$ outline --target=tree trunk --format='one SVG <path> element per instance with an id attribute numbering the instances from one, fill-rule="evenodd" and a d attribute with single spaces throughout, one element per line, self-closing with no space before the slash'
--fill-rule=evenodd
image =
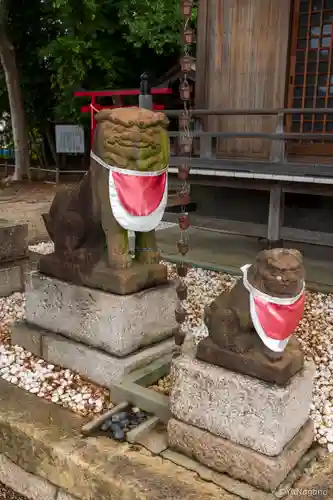
<path id="1" fill-rule="evenodd" d="M 4 71 L 6 82 L 10 108 L 13 139 L 15 151 L 15 170 L 13 180 L 21 180 L 25 175 L 30 178 L 29 171 L 30 162 L 29 147 L 29 133 L 26 121 L 23 98 L 21 89 L 18 69 L 16 63 L 14 48 L 7 36 L 4 27 L 0 22 L 0 59 Z"/>

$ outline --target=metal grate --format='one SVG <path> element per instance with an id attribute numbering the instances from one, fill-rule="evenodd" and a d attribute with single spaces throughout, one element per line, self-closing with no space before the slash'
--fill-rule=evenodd
<path id="1" fill-rule="evenodd" d="M 326 108 L 333 107 L 333 0 L 295 0 L 291 47 L 290 89 L 289 94 L 289 106 L 295 108 Z M 289 128 L 292 132 L 315 133 L 333 133 L 333 108 L 332 113 L 322 114 L 312 114 L 292 115 Z M 332 145 L 320 144 L 324 149 L 332 151 Z"/>

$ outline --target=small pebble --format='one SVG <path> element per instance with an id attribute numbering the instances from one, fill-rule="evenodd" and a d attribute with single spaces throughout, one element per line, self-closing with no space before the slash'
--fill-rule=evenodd
<path id="1" fill-rule="evenodd" d="M 111 422 L 112 421 L 108 420 L 102 424 L 101 429 L 101 430 L 105 432 L 106 431 L 110 428 L 111 424 Z"/>
<path id="2" fill-rule="evenodd" d="M 128 416 L 127 412 L 120 412 L 114 416 L 117 418 L 118 418 L 119 422 L 120 421 L 126 420 Z"/>
<path id="3" fill-rule="evenodd" d="M 124 441 L 125 439 L 125 433 L 124 431 L 119 424 L 111 423 L 110 428 L 110 429 L 115 440 L 120 441 Z"/>

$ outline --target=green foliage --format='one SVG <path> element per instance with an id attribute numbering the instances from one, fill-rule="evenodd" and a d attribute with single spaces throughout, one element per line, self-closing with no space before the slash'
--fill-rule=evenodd
<path id="1" fill-rule="evenodd" d="M 180 46 L 180 32 L 181 22 L 179 6 L 179 0 L 125 0 L 119 2 L 119 18 L 122 25 L 128 29 L 124 36 L 127 41 L 131 43 L 137 48 L 147 45 L 153 49 L 158 54 L 162 54 L 167 51 L 173 51 Z"/>
<path id="2" fill-rule="evenodd" d="M 21 79 L 21 83 L 30 130 L 34 128 L 42 131 L 56 120 L 79 120 L 79 109 L 82 104 L 79 99 L 73 99 L 73 92 L 81 88 L 91 89 L 139 87 L 139 75 L 144 71 L 148 71 L 151 77 L 160 76 L 171 67 L 178 58 L 180 41 L 179 32 L 180 27 L 179 0 L 29 0 L 29 8 L 23 5 L 23 0 L 9 0 L 8 5 L 8 21 L 7 32 L 15 48 Z M 4 76 L 0 72 L 0 108 L 1 112 L 9 110 Z"/>

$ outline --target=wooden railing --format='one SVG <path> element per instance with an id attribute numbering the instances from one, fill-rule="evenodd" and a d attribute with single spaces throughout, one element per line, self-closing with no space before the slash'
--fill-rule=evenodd
<path id="1" fill-rule="evenodd" d="M 191 167 L 191 172 L 206 176 L 192 180 L 193 184 L 201 184 L 215 186 L 241 187 L 247 189 L 266 189 L 270 192 L 267 225 L 202 216 L 195 213 L 191 216 L 192 226 L 225 233 L 265 238 L 273 245 L 282 239 L 292 241 L 315 244 L 333 247 L 333 234 L 288 227 L 284 227 L 283 220 L 285 192 L 290 192 L 333 196 L 333 154 L 331 163 L 308 163 L 299 159 L 288 161 L 286 150 L 286 141 L 314 141 L 333 142 L 333 134 L 325 133 L 298 133 L 284 132 L 285 117 L 289 115 L 316 114 L 333 113 L 333 108 L 300 108 L 294 109 L 223 109 L 219 110 L 207 109 L 193 109 L 190 113 L 190 118 L 216 116 L 277 116 L 275 131 L 271 133 L 261 132 L 208 132 L 193 130 L 191 134 L 195 141 L 198 137 L 200 142 L 198 155 L 194 149 L 191 158 L 175 155 L 170 158 L 170 171 L 185 163 Z M 214 158 L 213 145 L 213 138 L 224 138 L 268 139 L 272 141 L 270 150 L 269 159 L 237 158 Z M 182 111 L 164 110 L 168 117 L 181 116 Z M 169 132 L 170 139 L 183 138 L 184 134 L 180 132 Z M 177 216 L 169 212 L 164 219 L 174 223 Z M 256 182 L 247 182 L 252 177 Z M 207 179 L 208 174 L 212 176 L 211 181 Z M 227 176 L 235 178 L 228 181 Z"/>
<path id="2" fill-rule="evenodd" d="M 223 109 L 219 110 L 209 109 L 193 109 L 190 113 L 191 118 L 196 117 L 219 116 L 277 116 L 275 131 L 271 133 L 261 132 L 208 132 L 193 130 L 191 134 L 193 138 L 199 138 L 200 142 L 199 151 L 199 157 L 203 159 L 214 159 L 213 146 L 213 139 L 221 138 L 226 139 L 234 138 L 259 139 L 268 139 L 272 141 L 269 158 L 269 162 L 283 164 L 288 163 L 286 156 L 286 141 L 314 141 L 333 142 L 333 134 L 325 133 L 296 133 L 284 132 L 285 117 L 289 115 L 322 114 L 333 113 L 333 108 L 285 108 L 281 109 L 278 108 L 274 109 Z M 181 110 L 165 110 L 164 112 L 171 118 L 179 116 L 184 112 Z M 183 134 L 180 132 L 168 132 L 172 142 L 172 138 L 180 138 Z M 175 166 L 179 165 L 177 154 L 173 159 L 170 164 Z M 229 163 L 229 161 L 218 158 L 216 163 L 223 167 L 223 161 Z M 267 163 L 267 160 L 256 160 L 256 163 Z"/>

